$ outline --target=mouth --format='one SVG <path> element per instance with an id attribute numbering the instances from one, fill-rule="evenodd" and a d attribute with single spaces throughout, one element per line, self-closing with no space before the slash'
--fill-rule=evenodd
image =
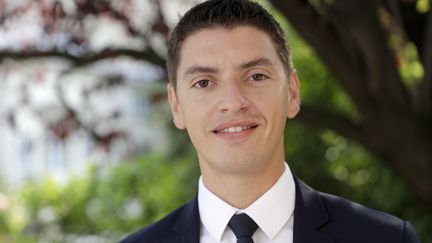
<path id="1" fill-rule="evenodd" d="M 253 121 L 247 121 L 243 120 L 245 121 L 229 122 L 223 123 L 216 126 L 212 132 L 219 138 L 223 139 L 224 140 L 230 140 L 235 141 L 244 139 L 248 137 L 258 128 L 260 124 Z"/>
<path id="2" fill-rule="evenodd" d="M 213 133 L 218 134 L 222 134 L 226 133 L 231 134 L 238 133 L 254 129 L 259 126 L 256 124 L 252 124 L 250 125 L 240 125 L 232 126 L 234 125 L 228 126 L 227 126 L 213 130 Z"/>

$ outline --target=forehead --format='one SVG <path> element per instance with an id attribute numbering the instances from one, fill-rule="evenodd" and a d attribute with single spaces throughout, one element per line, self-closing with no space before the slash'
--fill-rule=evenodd
<path id="1" fill-rule="evenodd" d="M 230 29 L 219 27 L 201 30 L 191 35 L 184 40 L 180 53 L 180 59 L 177 74 L 180 79 L 185 69 L 193 65 L 202 65 L 220 68 L 225 68 L 231 66 L 235 66 L 248 61 L 259 58 L 265 58 L 270 60 L 276 64 L 282 66 L 278 57 L 275 46 L 270 36 L 266 33 L 254 27 L 248 26 L 241 26 Z"/>

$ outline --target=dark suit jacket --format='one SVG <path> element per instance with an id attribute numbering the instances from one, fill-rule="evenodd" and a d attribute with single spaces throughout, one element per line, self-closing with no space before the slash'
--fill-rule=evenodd
<path id="1" fill-rule="evenodd" d="M 360 205 L 338 197 L 315 191 L 309 187 L 299 179 L 295 177 L 296 189 L 296 198 L 294 214 L 294 226 L 293 243 L 403 243 L 415 243 L 419 242 L 414 229 L 410 223 L 384 213 L 370 209 Z M 200 234 L 200 220 L 197 197 L 195 197 L 192 201 L 179 208 L 159 221 L 131 235 L 120 243 L 198 243 Z"/>

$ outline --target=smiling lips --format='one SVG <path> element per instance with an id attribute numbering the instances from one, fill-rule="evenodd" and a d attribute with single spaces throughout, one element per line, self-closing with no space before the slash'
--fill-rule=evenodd
<path id="1" fill-rule="evenodd" d="M 225 132 L 229 133 L 240 132 L 247 129 L 251 129 L 253 127 L 249 125 L 245 126 L 239 126 L 226 128 L 218 132 Z"/>
<path id="2" fill-rule="evenodd" d="M 219 137 L 228 140 L 232 140 L 244 138 L 246 137 L 253 132 L 254 129 L 258 127 L 258 124 L 254 123 L 242 123 L 244 124 L 239 123 L 235 124 L 231 123 L 232 124 L 223 124 L 218 126 L 213 132 L 215 134 Z"/>

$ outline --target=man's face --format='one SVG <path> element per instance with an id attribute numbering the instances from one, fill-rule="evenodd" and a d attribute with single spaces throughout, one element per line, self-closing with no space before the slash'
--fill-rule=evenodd
<path id="1" fill-rule="evenodd" d="M 198 154 L 202 174 L 213 172 L 229 174 L 248 173 L 256 173 L 282 162 L 284 158 L 284 145 L 283 134 L 286 118 L 293 118 L 299 110 L 299 85 L 295 72 L 288 78 L 270 37 L 264 32 L 249 26 L 241 26 L 233 29 L 219 28 L 202 30 L 189 36 L 183 43 L 180 55 L 180 61 L 177 72 L 177 92 L 172 86 L 168 84 L 168 96 L 176 127 L 180 129 L 186 129 Z"/>

